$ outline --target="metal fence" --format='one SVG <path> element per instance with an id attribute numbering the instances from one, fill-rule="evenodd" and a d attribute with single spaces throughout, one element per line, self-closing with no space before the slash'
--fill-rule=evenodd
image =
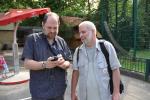
<path id="1" fill-rule="evenodd" d="M 149 80 L 150 72 L 150 59 L 138 58 L 134 58 L 134 59 L 131 57 L 119 57 L 122 67 L 123 70 L 127 70 L 131 72 L 136 72 L 140 74 L 144 75 L 145 80 L 148 81 Z"/>

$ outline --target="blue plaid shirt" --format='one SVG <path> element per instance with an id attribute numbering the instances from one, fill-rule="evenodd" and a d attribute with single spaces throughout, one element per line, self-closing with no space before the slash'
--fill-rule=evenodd
<path id="1" fill-rule="evenodd" d="M 56 68 L 49 69 L 45 69 L 36 71 L 34 70 L 30 70 L 30 91 L 33 98 L 37 98 L 42 100 L 45 99 L 54 98 L 60 96 L 61 96 L 64 94 L 66 87 L 66 72 L 65 70 L 58 67 L 54 67 Z M 35 33 L 33 34 L 32 34 L 27 37 L 23 52 L 22 56 L 22 60 L 26 59 L 24 58 L 31 59 L 37 61 L 46 61 L 48 57 L 52 56 L 56 56 L 58 54 L 62 54 L 64 59 L 70 61 L 68 60 L 72 60 L 71 52 L 70 51 L 65 41 L 61 37 L 57 36 L 56 35 L 55 40 L 53 44 L 51 45 L 49 44 L 47 39 L 45 35 L 42 33 Z"/>

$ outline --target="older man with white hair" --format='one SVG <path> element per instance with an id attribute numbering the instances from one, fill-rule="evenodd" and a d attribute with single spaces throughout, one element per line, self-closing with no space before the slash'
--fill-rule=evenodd
<path id="1" fill-rule="evenodd" d="M 73 70 L 71 86 L 71 100 L 81 100 L 120 100 L 119 86 L 120 80 L 120 74 L 119 67 L 121 67 L 120 63 L 117 57 L 116 52 L 113 46 L 110 42 L 106 41 L 104 41 L 104 44 L 109 54 L 109 58 L 112 71 L 113 81 L 114 90 L 112 96 L 109 89 L 110 88 L 109 83 L 109 79 L 110 79 L 107 68 L 107 63 L 104 55 L 101 50 L 99 43 L 103 41 L 96 38 L 96 28 L 94 24 L 92 22 L 88 21 L 85 21 L 81 23 L 79 25 L 79 31 L 81 40 L 83 43 L 82 45 L 77 48 L 74 54 L 73 61 Z M 79 92 L 77 96 L 76 91 L 76 90 L 78 82 L 79 82 Z"/>

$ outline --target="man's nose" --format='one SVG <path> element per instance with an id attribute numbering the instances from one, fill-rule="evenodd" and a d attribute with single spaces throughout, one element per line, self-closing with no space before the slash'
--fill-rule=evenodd
<path id="1" fill-rule="evenodd" d="M 81 34 L 80 32 L 80 39 L 83 35 L 82 32 Z"/>
<path id="2" fill-rule="evenodd" d="M 55 29 L 52 29 L 50 30 L 52 34 L 53 33 L 55 32 Z"/>

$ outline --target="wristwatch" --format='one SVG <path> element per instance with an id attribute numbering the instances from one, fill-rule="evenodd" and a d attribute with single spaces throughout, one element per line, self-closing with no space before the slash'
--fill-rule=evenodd
<path id="1" fill-rule="evenodd" d="M 45 70 L 46 66 L 46 61 L 42 61 L 42 68 L 44 68 Z"/>

